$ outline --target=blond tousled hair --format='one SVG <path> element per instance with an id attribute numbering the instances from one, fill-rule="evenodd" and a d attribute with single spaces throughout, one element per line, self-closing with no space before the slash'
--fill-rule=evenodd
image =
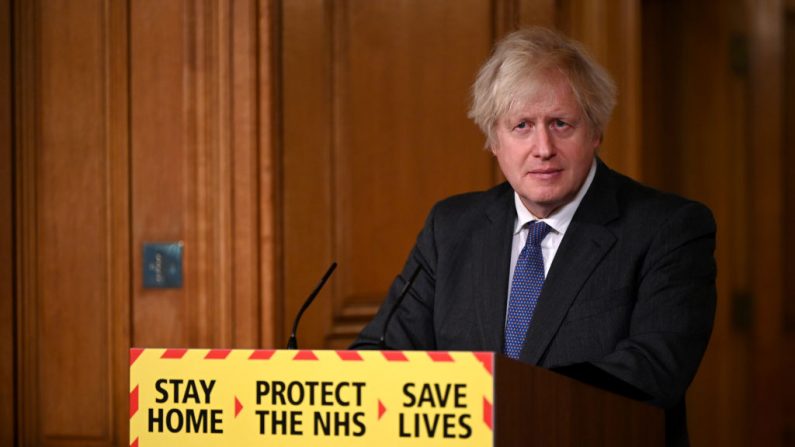
<path id="1" fill-rule="evenodd" d="M 538 89 L 552 70 L 558 70 L 565 75 L 580 106 L 588 121 L 590 130 L 601 136 L 616 103 L 616 86 L 607 71 L 595 62 L 579 43 L 557 32 L 541 27 L 530 27 L 513 32 L 497 43 L 491 56 L 480 69 L 472 89 L 472 103 L 468 116 L 477 124 L 487 137 L 486 146 L 493 148 L 496 142 L 494 132 L 495 123 L 516 104 Z"/>

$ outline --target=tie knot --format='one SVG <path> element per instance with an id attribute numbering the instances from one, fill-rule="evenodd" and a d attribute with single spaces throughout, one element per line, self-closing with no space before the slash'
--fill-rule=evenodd
<path id="1" fill-rule="evenodd" d="M 535 246 L 539 246 L 541 242 L 551 230 L 551 227 L 544 222 L 540 221 L 533 221 L 528 224 L 528 233 L 527 244 L 531 244 Z"/>

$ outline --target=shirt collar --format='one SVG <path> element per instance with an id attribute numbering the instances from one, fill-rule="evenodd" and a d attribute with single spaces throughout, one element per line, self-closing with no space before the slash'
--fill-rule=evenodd
<path id="1" fill-rule="evenodd" d="M 561 235 L 565 233 L 578 207 L 591 184 L 595 175 L 596 169 L 596 160 L 594 159 L 585 180 L 573 200 L 569 202 L 544 219 L 539 219 L 528 210 L 521 201 L 518 193 L 514 192 L 514 200 L 517 216 L 514 231 L 514 235 L 520 232 L 525 225 L 529 222 L 537 220 L 543 221 L 552 228 L 552 230 Z"/>

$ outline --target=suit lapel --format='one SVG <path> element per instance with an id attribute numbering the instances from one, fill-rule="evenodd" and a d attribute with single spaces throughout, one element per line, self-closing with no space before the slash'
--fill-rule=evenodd
<path id="1" fill-rule="evenodd" d="M 512 234 L 515 218 L 515 208 L 513 204 L 513 191 L 506 183 L 494 203 L 486 210 L 487 224 L 472 236 L 479 258 L 475 262 L 480 265 L 474 269 L 475 274 L 473 288 L 475 294 L 477 329 L 484 349 L 501 353 L 503 340 L 511 249 Z"/>
<path id="2" fill-rule="evenodd" d="M 615 235 L 605 227 L 606 223 L 619 216 L 615 190 L 612 179 L 613 173 L 598 160 L 596 176 L 573 218 L 557 252 L 544 284 L 527 336 L 521 359 L 527 363 L 537 364 L 559 328 L 569 308 L 584 284 L 594 269 L 611 249 L 616 239 Z"/>

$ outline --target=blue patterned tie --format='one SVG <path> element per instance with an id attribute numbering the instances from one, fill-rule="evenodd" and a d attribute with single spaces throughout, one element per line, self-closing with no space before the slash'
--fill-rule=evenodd
<path id="1" fill-rule="evenodd" d="M 535 309 L 545 279 L 544 268 L 544 262 L 540 244 L 552 228 L 545 223 L 540 221 L 529 222 L 529 229 L 527 241 L 518 258 L 513 275 L 505 333 L 505 340 L 504 351 L 507 356 L 514 359 L 518 359 L 524 344 L 527 331 Z"/>

